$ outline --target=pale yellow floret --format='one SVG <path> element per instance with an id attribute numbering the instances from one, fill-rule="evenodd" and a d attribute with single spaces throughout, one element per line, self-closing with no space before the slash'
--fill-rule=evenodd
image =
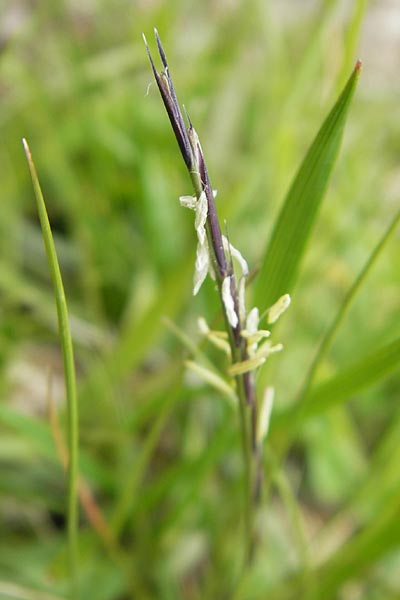
<path id="1" fill-rule="evenodd" d="M 254 333 L 258 330 L 259 318 L 259 311 L 257 307 L 253 307 L 249 312 L 246 319 L 246 330 L 250 333 Z"/>
<path id="2" fill-rule="evenodd" d="M 240 362 L 235 363 L 228 368 L 228 374 L 233 377 L 249 372 L 250 372 L 255 370 L 265 363 L 267 357 L 253 357 Z"/>
<path id="3" fill-rule="evenodd" d="M 203 317 L 199 317 L 197 321 L 198 325 L 199 332 L 204 335 L 207 336 L 210 331 L 208 324 L 205 318 Z"/>
<path id="4" fill-rule="evenodd" d="M 272 305 L 268 311 L 267 322 L 271 324 L 275 323 L 286 309 L 288 308 L 291 302 L 290 294 L 284 294 Z"/>
<path id="5" fill-rule="evenodd" d="M 259 357 L 263 357 L 267 358 L 269 355 L 282 351 L 284 346 L 280 343 L 276 344 L 272 346 L 270 341 L 269 340 L 265 342 L 257 349 L 257 350 L 255 354 L 255 358 Z"/>
<path id="6" fill-rule="evenodd" d="M 245 296 L 246 280 L 244 276 L 243 276 L 239 279 L 238 288 L 238 295 L 239 313 L 239 317 L 242 324 L 246 320 L 246 315 Z"/>
<path id="7" fill-rule="evenodd" d="M 276 344 L 273 347 L 269 341 L 263 344 L 255 353 L 253 356 L 243 361 L 235 363 L 228 368 L 228 375 L 235 376 L 256 370 L 258 368 L 265 363 L 269 355 L 273 354 L 282 350 L 284 345 L 280 344 Z"/>
<path id="8" fill-rule="evenodd" d="M 210 332 L 207 337 L 210 342 L 217 348 L 223 351 L 230 359 L 231 355 L 231 348 L 228 341 L 225 339 L 221 338 L 219 334 L 221 332 Z"/>
<path id="9" fill-rule="evenodd" d="M 215 372 L 193 361 L 186 361 L 185 364 L 186 368 L 194 373 L 198 376 L 204 381 L 216 389 L 236 404 L 236 395 L 232 387 L 220 376 Z"/>
<path id="10" fill-rule="evenodd" d="M 270 421 L 271 414 L 273 406 L 274 398 L 274 388 L 270 386 L 265 389 L 261 404 L 258 421 L 257 428 L 256 439 L 258 445 L 262 444 L 266 437 L 268 433 Z"/>
<path id="11" fill-rule="evenodd" d="M 198 324 L 199 330 L 215 347 L 223 351 L 230 359 L 231 355 L 231 350 L 230 346 L 228 342 L 228 336 L 227 332 L 223 331 L 215 331 L 210 329 L 206 321 L 202 316 L 198 320 Z"/>
<path id="12" fill-rule="evenodd" d="M 247 343 L 253 344 L 257 344 L 262 340 L 269 337 L 272 333 L 268 330 L 259 330 L 254 333 L 252 333 L 246 330 L 242 330 L 241 332 L 241 336 L 249 342 Z"/>

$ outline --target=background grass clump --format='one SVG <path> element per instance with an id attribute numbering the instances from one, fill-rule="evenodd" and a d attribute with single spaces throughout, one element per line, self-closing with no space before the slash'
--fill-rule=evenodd
<path id="1" fill-rule="evenodd" d="M 64 432 L 66 416 L 54 298 L 21 137 L 29 139 L 46 201 L 68 300 L 77 369 L 80 418 L 81 509 L 79 575 L 81 597 L 93 600 L 238 598 L 395 598 L 400 594 L 399 361 L 399 242 L 395 235 L 388 240 L 362 282 L 315 373 L 304 411 L 296 410 L 299 393 L 322 340 L 363 268 L 398 212 L 400 129 L 396 49 L 386 25 L 400 15 L 390 2 L 259 2 L 90 2 L 16 1 L 0 8 L 0 392 L 0 598 L 57 599 L 68 593 L 65 478 L 47 408 L 49 394 Z M 341 153 L 310 239 L 288 312 L 278 330 L 286 350 L 269 364 L 261 378 L 277 388 L 271 432 L 264 449 L 265 489 L 257 520 L 259 543 L 254 565 L 239 577 L 242 462 L 237 415 L 220 394 L 183 369 L 188 352 L 165 323 L 166 316 L 198 343 L 197 317 L 204 314 L 211 323 L 218 312 L 218 300 L 209 281 L 195 299 L 190 295 L 196 243 L 191 215 L 179 208 L 178 197 L 191 189 L 154 84 L 140 35 L 158 26 L 178 89 L 200 134 L 217 197 L 220 218 L 228 221 L 231 241 L 242 250 L 252 267 L 258 267 L 287 189 L 311 141 L 359 57 L 363 59 L 363 73 L 349 113 Z"/>

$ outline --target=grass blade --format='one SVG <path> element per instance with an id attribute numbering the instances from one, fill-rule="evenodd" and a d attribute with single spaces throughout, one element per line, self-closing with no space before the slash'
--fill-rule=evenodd
<path id="1" fill-rule="evenodd" d="M 400 209 L 390 223 L 387 229 L 370 255 L 364 266 L 346 295 L 338 312 L 331 325 L 323 338 L 317 354 L 311 366 L 307 376 L 303 392 L 302 397 L 306 396 L 312 384 L 318 368 L 329 349 L 335 336 L 347 314 L 354 300 L 366 279 L 374 264 L 381 254 L 385 246 L 400 223 Z"/>
<path id="2" fill-rule="evenodd" d="M 362 64 L 358 61 L 353 72 L 339 98 L 323 124 L 307 153 L 293 181 L 273 230 L 261 267 L 255 292 L 256 304 L 263 308 L 270 305 L 283 294 L 292 290 L 307 244 L 338 153 L 346 119 L 347 112 L 354 92 Z"/>
<path id="3" fill-rule="evenodd" d="M 53 238 L 43 195 L 27 141 L 23 138 L 23 144 L 31 175 L 50 273 L 53 284 L 57 313 L 59 333 L 63 357 L 68 419 L 68 430 L 67 434 L 69 459 L 68 467 L 68 548 L 71 585 L 71 595 L 74 599 L 78 599 L 77 586 L 78 540 L 78 495 L 77 491 L 78 475 L 78 407 L 76 389 L 76 380 L 72 341 L 69 323 L 68 309 L 60 270 Z"/>
<path id="4" fill-rule="evenodd" d="M 396 369 L 400 362 L 400 337 L 394 341 L 384 346 L 345 369 L 327 381 L 315 386 L 305 398 L 304 414 L 308 416 L 314 415 L 322 412 L 333 406 L 345 401 L 353 395 L 375 383 Z"/>
<path id="5" fill-rule="evenodd" d="M 344 402 L 362 390 L 376 383 L 395 370 L 400 365 L 400 337 L 392 342 L 378 349 L 327 380 L 313 387 L 304 399 L 301 412 L 297 411 L 296 406 L 280 413 L 272 421 L 271 426 L 272 430 L 290 427 L 297 427 L 304 419 L 318 415 L 335 406 Z"/>
<path id="6" fill-rule="evenodd" d="M 398 226 L 400 222 L 400 211 L 398 211 L 372 252 L 352 285 L 348 291 L 338 311 L 331 324 L 323 337 L 316 355 L 308 371 L 293 414 L 294 419 L 301 421 L 304 407 L 307 403 L 307 398 L 313 385 L 315 377 L 319 367 L 330 348 L 335 337 L 349 310 L 372 268 L 380 256 L 383 250 Z"/>

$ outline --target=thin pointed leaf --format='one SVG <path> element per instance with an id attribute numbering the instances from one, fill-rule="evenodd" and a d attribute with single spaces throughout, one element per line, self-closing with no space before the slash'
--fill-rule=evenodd
<path id="1" fill-rule="evenodd" d="M 309 394 L 305 399 L 305 415 L 309 416 L 320 413 L 335 405 L 344 402 L 357 393 L 375 383 L 395 370 L 400 365 L 400 337 L 394 341 L 384 346 L 347 368 L 342 370 L 336 375 L 328 380 L 312 388 Z"/>
<path id="2" fill-rule="evenodd" d="M 296 404 L 297 420 L 301 420 L 305 404 L 303 404 L 313 386 L 314 380 L 319 367 L 322 361 L 326 355 L 348 312 L 374 265 L 382 253 L 387 243 L 395 231 L 400 222 L 400 209 L 391 221 L 388 227 L 368 258 L 365 264 L 351 286 L 344 298 L 337 313 L 322 339 L 317 353 L 306 376 L 304 384 Z"/>
<path id="3" fill-rule="evenodd" d="M 339 98 L 323 124 L 307 153 L 291 185 L 275 225 L 261 266 L 256 289 L 256 303 L 262 307 L 272 304 L 278 297 L 292 289 L 324 194 L 339 150 L 347 114 L 360 72 L 361 63 L 357 62 L 354 70 Z"/>
<path id="4" fill-rule="evenodd" d="M 77 488 L 78 470 L 78 407 L 76 387 L 76 379 L 72 340 L 69 322 L 68 310 L 60 268 L 44 198 L 30 150 L 27 141 L 23 139 L 23 144 L 32 180 L 45 249 L 52 281 L 57 312 L 59 334 L 63 357 L 68 419 L 68 452 L 69 456 L 68 469 L 68 546 L 70 567 L 71 587 L 74 596 L 76 596 L 77 584 L 78 550 L 78 492 Z"/>
<path id="5" fill-rule="evenodd" d="M 318 415 L 335 406 L 347 401 L 356 394 L 379 381 L 399 367 L 400 363 L 400 338 L 384 346 L 341 371 L 331 378 L 313 387 L 304 399 L 301 415 L 296 414 L 296 407 L 281 412 L 273 418 L 271 426 L 273 430 L 286 428 L 296 420 L 301 420 Z"/>

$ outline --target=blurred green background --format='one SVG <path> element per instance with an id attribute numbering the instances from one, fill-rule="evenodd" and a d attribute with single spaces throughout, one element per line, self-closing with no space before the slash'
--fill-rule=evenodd
<path id="1" fill-rule="evenodd" d="M 221 218 L 228 221 L 230 238 L 254 268 L 258 265 L 283 198 L 302 157 L 358 58 L 363 59 L 363 71 L 349 115 L 342 150 L 311 241 L 291 305 L 278 330 L 285 352 L 272 359 L 267 378 L 276 388 L 276 412 L 292 404 L 322 335 L 399 205 L 400 104 L 399 100 L 400 8 L 397 2 L 322 0 L 105 1 L 15 0 L 0 5 L 0 391 L 0 598 L 55 599 L 66 593 L 65 480 L 47 417 L 46 400 L 50 393 L 64 424 L 62 369 L 53 296 L 30 179 L 20 138 L 28 138 L 46 199 L 69 304 L 79 382 L 81 472 L 107 525 L 102 530 L 81 510 L 81 596 L 92 600 L 236 598 L 399 598 L 400 590 L 399 372 L 395 372 L 347 399 L 346 403 L 302 423 L 283 466 L 273 466 L 274 436 L 266 460 L 267 477 L 274 473 L 258 515 L 260 548 L 253 568 L 237 581 L 241 500 L 240 485 L 241 461 L 237 415 L 219 394 L 183 369 L 187 352 L 162 319 L 167 316 L 196 342 L 198 315 L 215 321 L 219 302 L 209 281 L 195 299 L 191 294 L 196 241 L 191 214 L 179 207 L 178 196 L 192 191 L 151 73 L 140 33 L 144 31 L 153 49 L 152 29 L 157 26 L 165 48 L 180 102 L 184 103 L 202 140 Z M 399 336 L 399 238 L 391 240 L 365 283 L 317 377 L 326 379 Z"/>

